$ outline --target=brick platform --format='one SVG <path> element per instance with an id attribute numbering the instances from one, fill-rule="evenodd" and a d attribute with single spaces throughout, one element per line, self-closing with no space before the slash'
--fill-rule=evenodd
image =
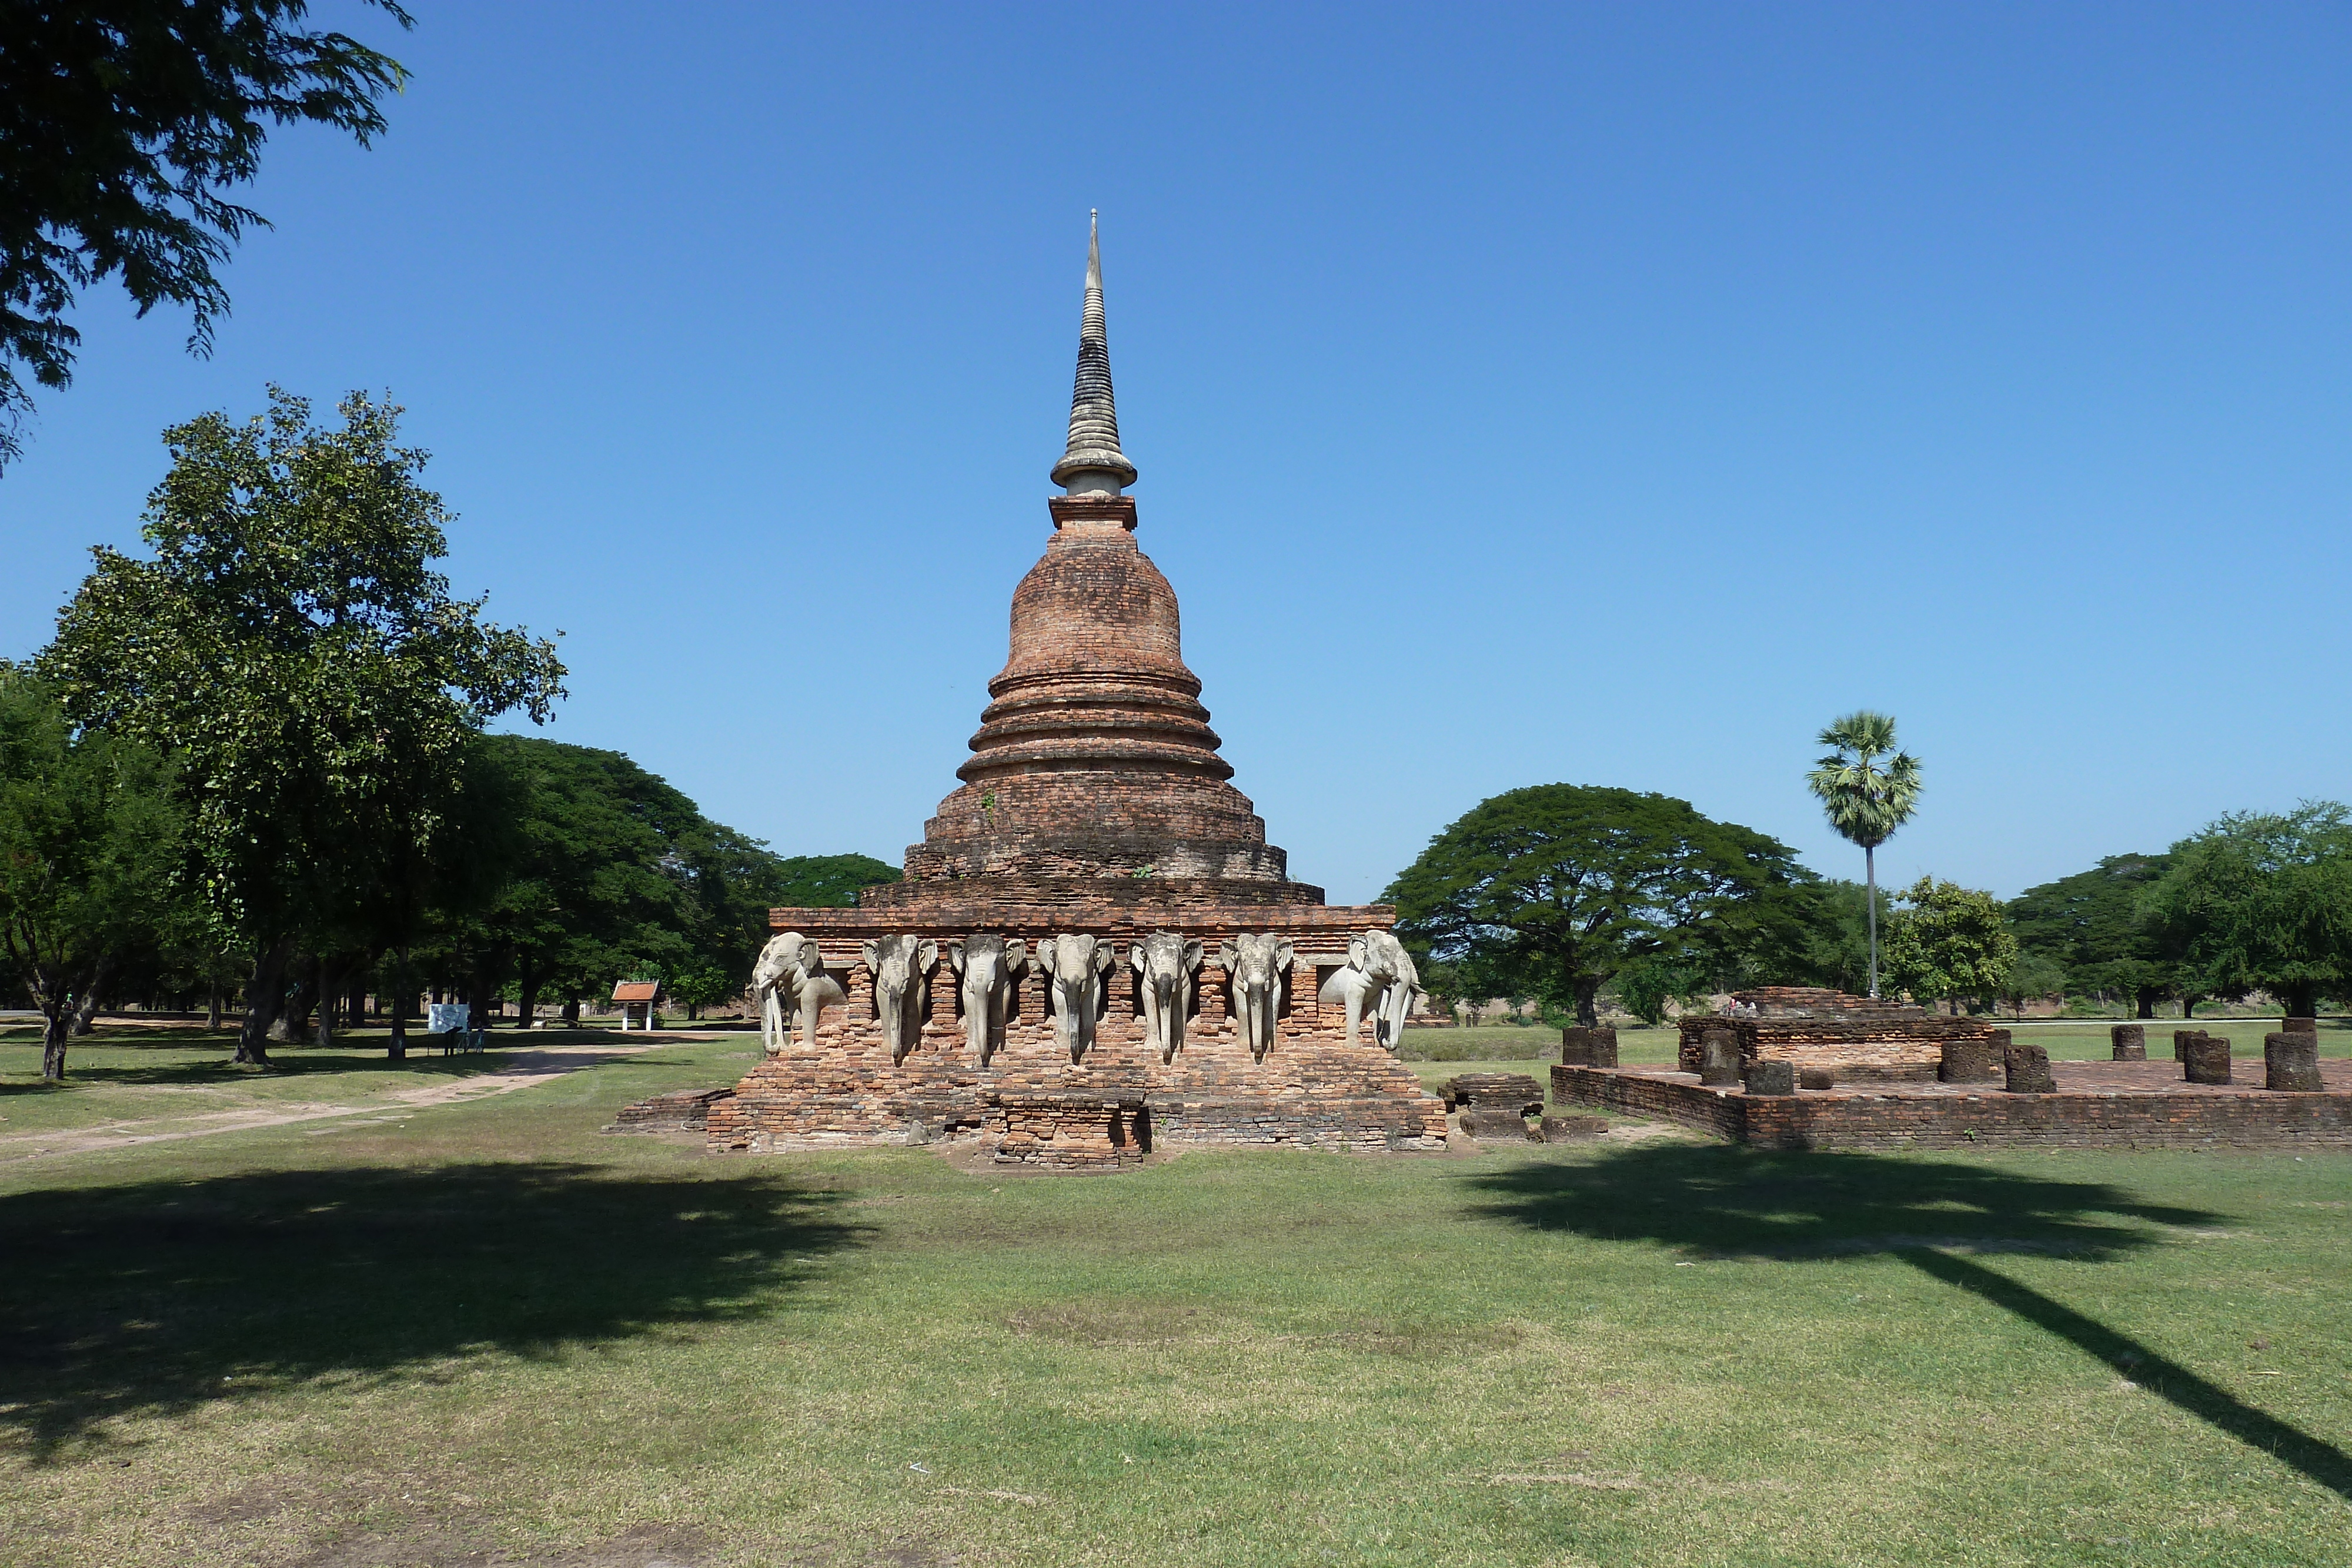
<path id="1" fill-rule="evenodd" d="M 1553 1100 L 1673 1122 L 1729 1140 L 1771 1149 L 1879 1149 L 1894 1147 L 2352 1147 L 2352 1060 L 2323 1061 L 2320 1092 L 2277 1092 L 2239 1082 L 2229 1086 L 2186 1083 L 2179 1064 L 2168 1061 L 2053 1062 L 2055 1093 L 2011 1093 L 1992 1084 L 1903 1083 L 1764 1096 L 1700 1086 L 1694 1073 L 1660 1069 L 1557 1066 L 1551 1070 Z"/>
<path id="2" fill-rule="evenodd" d="M 781 1053 L 764 1058 L 709 1115 L 709 1145 L 717 1152 L 763 1152 L 797 1146 L 1002 1135 L 1004 1124 L 994 1106 L 1045 1097 L 1115 1100 L 1147 1111 L 1154 1137 L 1162 1142 L 1380 1151 L 1444 1147 L 1447 1108 L 1383 1048 L 1343 1041 L 1344 1013 L 1315 1000 L 1318 980 L 1345 962 L 1345 936 L 1392 919 L 1386 906 L 1186 910 L 1178 927 L 1203 938 L 1208 951 L 1181 1052 L 1165 1065 L 1147 1040 L 1136 983 L 1123 961 L 1127 946 L 1152 927 L 1123 920 L 1087 921 L 1083 905 L 1048 925 L 1045 912 L 1014 907 L 958 913 L 997 915 L 991 928 L 1036 943 L 1057 930 L 1087 930 L 1115 944 L 1122 961 L 1110 975 L 1108 1004 L 1086 1061 L 1074 1067 L 1054 1034 L 1042 967 L 1033 962 L 1022 979 L 1003 1044 L 984 1069 L 971 1056 L 955 1006 L 955 980 L 943 963 L 932 977 L 930 1005 L 917 1047 L 896 1065 L 876 1023 L 871 976 L 856 958 L 863 936 L 908 931 L 949 940 L 981 924 L 914 924 L 872 910 L 779 910 L 816 942 L 848 996 L 822 1015 L 814 1053 L 793 1041 Z M 1265 1061 L 1252 1061 L 1214 953 L 1223 936 L 1240 929 L 1284 931 L 1297 944 L 1292 982 Z"/>

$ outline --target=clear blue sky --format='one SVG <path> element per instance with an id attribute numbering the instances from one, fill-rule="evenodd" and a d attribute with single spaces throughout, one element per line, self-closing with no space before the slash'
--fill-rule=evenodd
<path id="1" fill-rule="evenodd" d="M 98 541 L 131 545 L 166 423 L 207 408 L 255 412 L 272 379 L 328 406 L 347 387 L 389 391 L 458 518 L 448 570 L 499 619 L 563 632 L 572 694 L 548 734 L 625 750 L 780 852 L 899 854 L 948 789 L 1004 650 L 1009 591 L 1043 547 L 1074 361 L 1087 208 L 1102 209 L 1111 354 L 1147 549 L 1171 579 L 1225 752 L 1301 879 L 1365 900 L 1460 811 L 1502 789 L 1557 779 L 1664 791 L 1789 841 L 1824 873 L 1859 874 L 1801 789 L 1820 725 L 1858 705 L 1889 709 L 1927 768 L 1924 809 L 1883 858 L 1890 881 L 1929 872 L 2004 893 L 2179 837 L 2221 811 L 2352 794 L 2344 604 L 2352 564 L 2352 11 L 2342 5 L 2008 5 L 1078 8 L 412 4 L 415 34 L 322 5 L 415 71 L 373 152 L 319 131 L 278 134 L 251 201 L 278 225 L 239 249 L 215 359 L 183 354 L 184 318 L 133 321 L 118 291 L 86 296 L 79 383 L 44 399 L 26 458 L 0 480 L 0 655 L 34 651 Z"/>

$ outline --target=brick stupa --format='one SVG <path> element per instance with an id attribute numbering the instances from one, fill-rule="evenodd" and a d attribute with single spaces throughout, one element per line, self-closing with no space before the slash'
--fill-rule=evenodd
<path id="1" fill-rule="evenodd" d="M 1010 647 L 954 789 L 906 853 L 904 881 L 864 890 L 857 909 L 775 909 L 772 927 L 810 938 L 843 998 L 818 1012 L 814 1049 L 794 1034 L 709 1113 L 712 1148 L 755 1151 L 814 1144 L 979 1138 L 999 1160 L 1108 1169 L 1140 1157 L 1155 1142 L 1377 1149 L 1442 1147 L 1445 1107 L 1367 1034 L 1349 1040 L 1339 1006 L 1317 1001 L 1320 984 L 1349 963 L 1349 938 L 1392 926 L 1390 906 L 1327 906 L 1320 888 L 1288 880 L 1286 859 L 1232 778 L 1181 649 L 1176 593 L 1136 542 L 1135 469 L 1120 447 L 1108 353 L 1098 246 L 1090 236 L 1081 339 L 1066 453 L 1051 470 L 1053 537 L 1013 595 Z M 1067 936 L 1094 937 L 1115 954 L 1092 1046 L 1075 1062 L 1055 1033 L 1040 945 Z M 1031 960 L 1014 975 L 1002 1041 L 984 1064 L 971 1047 L 948 946 L 977 935 L 1021 942 Z M 1148 1038 L 1141 986 L 1127 958 L 1137 942 L 1160 931 L 1201 943 L 1203 956 L 1181 1050 L 1167 1056 Z M 1244 932 L 1288 941 L 1293 955 L 1279 1015 L 1262 1059 L 1247 1048 L 1220 946 Z M 902 1052 L 886 1037 L 865 944 L 908 937 L 938 945 L 919 1022 Z"/>

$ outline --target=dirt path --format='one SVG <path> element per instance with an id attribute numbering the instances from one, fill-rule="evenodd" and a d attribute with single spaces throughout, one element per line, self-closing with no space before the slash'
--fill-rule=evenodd
<path id="1" fill-rule="evenodd" d="M 363 1103 L 291 1103 L 190 1116 L 166 1116 L 116 1122 L 81 1131 L 26 1134 L 0 1137 L 0 1163 L 173 1141 L 266 1127 L 352 1118 L 384 1120 L 386 1112 L 404 1112 L 480 1099 L 524 1088 L 554 1077 L 654 1048 L 648 1045 L 537 1050 L 515 1053 L 499 1071 L 401 1089 Z"/>

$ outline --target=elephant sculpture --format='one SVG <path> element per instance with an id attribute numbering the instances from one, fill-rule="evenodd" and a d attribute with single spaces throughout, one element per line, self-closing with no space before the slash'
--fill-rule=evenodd
<path id="1" fill-rule="evenodd" d="M 846 994 L 840 983 L 826 972 L 816 944 L 795 932 L 784 932 L 770 939 L 756 960 L 751 982 L 761 1006 L 762 1043 L 768 1054 L 781 1053 L 790 1032 L 797 1027 L 803 1049 L 814 1050 L 816 1030 L 823 1007 L 844 1002 Z"/>
<path id="2" fill-rule="evenodd" d="M 937 942 L 910 936 L 897 936 L 864 941 L 861 953 L 871 975 L 876 1012 L 885 1039 L 889 1042 L 894 1065 L 901 1063 L 917 1042 L 929 1010 L 929 975 L 938 958 Z"/>
<path id="3" fill-rule="evenodd" d="M 1094 1044 L 1097 1022 L 1103 1009 L 1106 977 L 1115 963 L 1113 948 L 1091 936 L 1063 934 L 1041 943 L 1038 955 L 1045 969 L 1057 1035 L 1075 1065 Z"/>
<path id="4" fill-rule="evenodd" d="M 1335 972 L 1318 992 L 1319 1002 L 1345 1005 L 1347 1040 L 1355 1043 L 1360 1019 L 1372 1018 L 1375 1042 L 1392 1051 L 1397 1049 L 1404 1021 L 1415 1010 L 1423 994 L 1419 985 L 1416 967 L 1400 942 L 1388 931 L 1373 930 L 1349 941 L 1349 964 Z"/>
<path id="5" fill-rule="evenodd" d="M 1242 933 L 1222 945 L 1218 960 L 1229 977 L 1232 1005 L 1240 1020 L 1243 1038 L 1255 1061 L 1263 1061 L 1273 1041 L 1295 953 L 1291 940 L 1269 935 Z"/>
<path id="6" fill-rule="evenodd" d="M 1196 977 L 1203 958 L 1203 944 L 1167 932 L 1158 932 L 1129 946 L 1129 962 L 1140 979 L 1141 1002 L 1147 1037 L 1159 1049 L 1163 1063 L 1171 1062 L 1184 1041 L 1186 1019 L 1192 1009 Z"/>
<path id="7" fill-rule="evenodd" d="M 1026 945 L 1018 937 L 1009 940 L 994 933 L 975 933 L 946 946 L 950 963 L 959 980 L 959 999 L 963 1017 L 968 1048 L 981 1066 L 986 1067 L 1003 1042 L 1013 991 L 1028 962 Z"/>

